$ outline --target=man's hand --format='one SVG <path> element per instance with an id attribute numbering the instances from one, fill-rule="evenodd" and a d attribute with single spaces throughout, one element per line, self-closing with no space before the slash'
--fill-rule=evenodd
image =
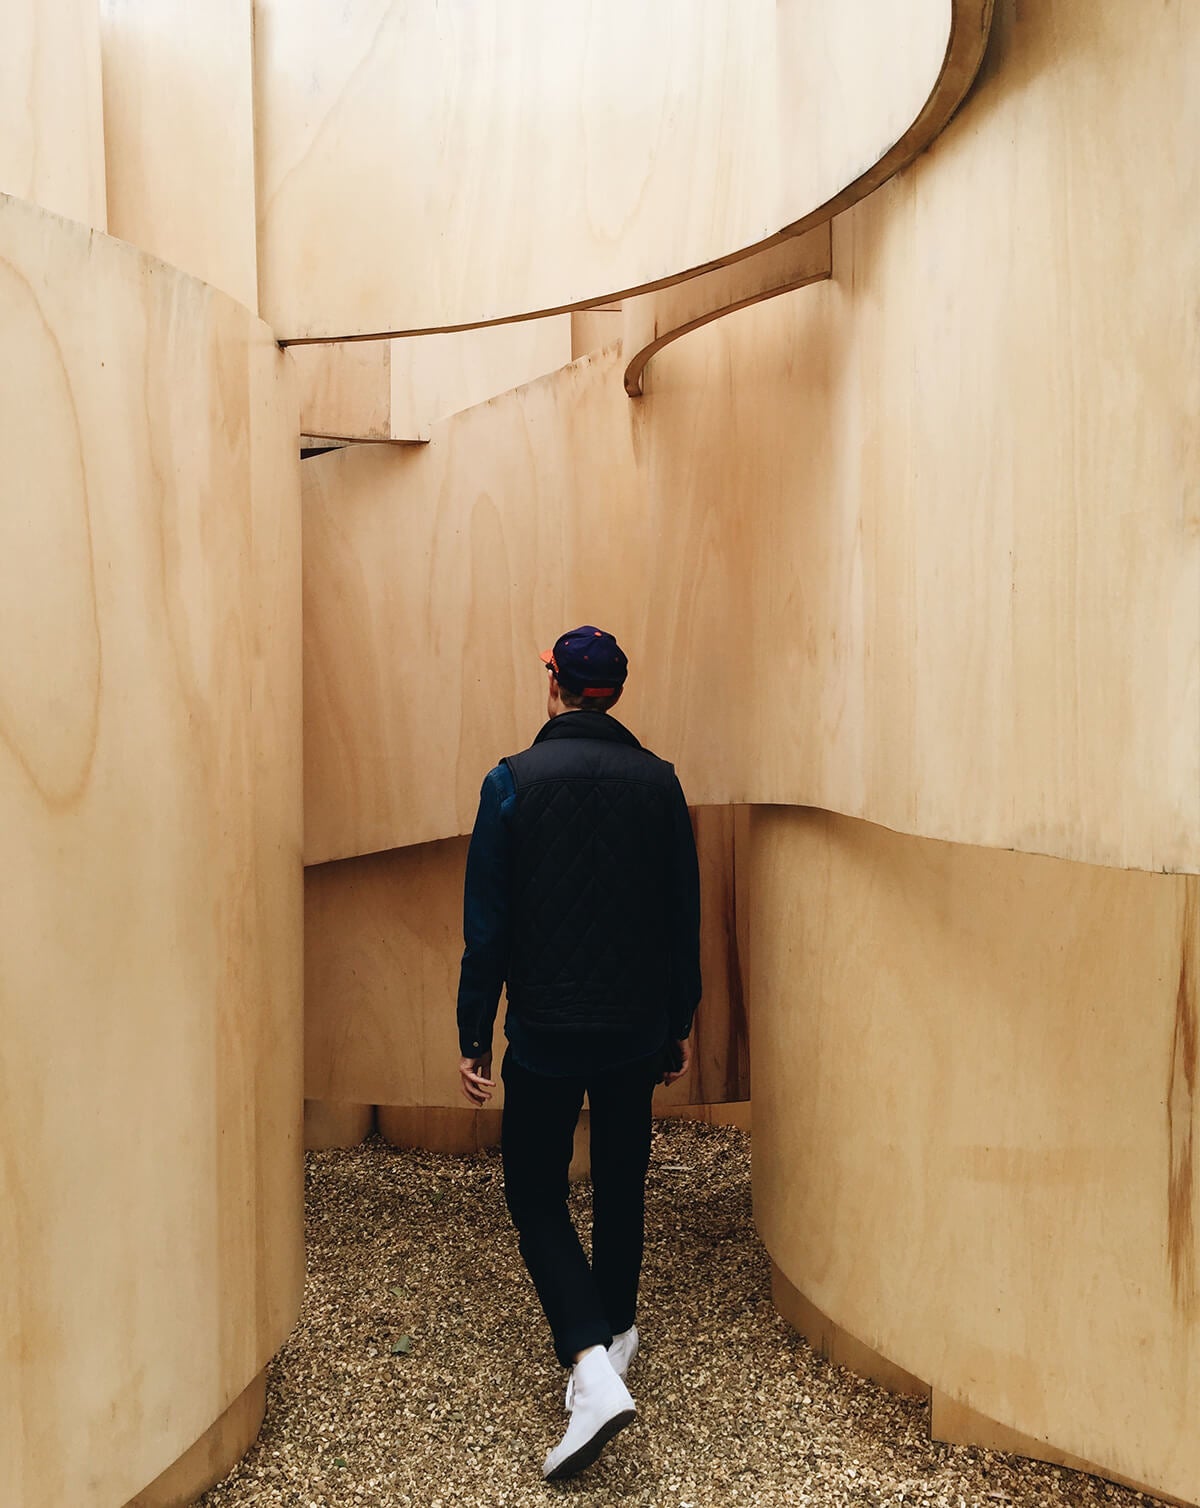
<path id="1" fill-rule="evenodd" d="M 476 1107 L 483 1107 L 492 1096 L 495 1085 L 490 1076 L 492 1059 L 491 1051 L 478 1058 L 460 1058 L 459 1070 L 463 1092 L 466 1098 Z"/>
<path id="2" fill-rule="evenodd" d="M 681 1065 L 678 1070 L 668 1072 L 664 1076 L 662 1082 L 665 1086 L 673 1083 L 687 1074 L 690 1068 L 692 1054 L 690 1037 L 689 1039 L 679 1039 L 678 1044 L 682 1057 Z"/>

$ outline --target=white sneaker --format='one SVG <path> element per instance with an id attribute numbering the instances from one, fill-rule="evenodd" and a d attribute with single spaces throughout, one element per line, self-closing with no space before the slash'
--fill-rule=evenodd
<path id="1" fill-rule="evenodd" d="M 609 1359 L 618 1376 L 624 1380 L 638 1351 L 639 1339 L 637 1328 L 634 1324 L 627 1330 L 615 1335 L 608 1349 Z M 574 1375 L 573 1369 L 567 1380 L 564 1404 L 568 1411 L 572 1408 L 574 1391 Z"/>
<path id="2" fill-rule="evenodd" d="M 572 1369 L 573 1393 L 570 1419 L 562 1441 L 546 1457 L 542 1473 L 547 1480 L 560 1480 L 574 1475 L 592 1463 L 608 1441 L 636 1417 L 636 1406 L 624 1383 L 615 1370 L 606 1350 L 598 1346 L 587 1351 Z"/>

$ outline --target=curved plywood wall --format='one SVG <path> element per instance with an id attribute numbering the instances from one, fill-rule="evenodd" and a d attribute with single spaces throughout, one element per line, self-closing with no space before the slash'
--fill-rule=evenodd
<path id="1" fill-rule="evenodd" d="M 261 1397 L 254 1379 L 290 1324 L 300 1284 L 300 847 L 297 413 L 275 340 L 481 323 L 595 300 L 757 254 L 627 310 L 630 347 L 590 356 L 443 422 L 412 393 L 407 421 L 427 447 L 365 446 L 305 463 L 303 581 L 310 1094 L 422 1109 L 442 1102 L 462 849 L 483 772 L 541 723 L 546 640 L 573 620 L 611 624 L 634 662 L 622 718 L 679 768 L 708 854 L 710 1001 L 702 1032 L 701 1092 L 744 1094 L 745 876 L 753 888 L 756 1210 L 774 1261 L 805 1302 L 958 1405 L 1160 1490 L 1200 1499 L 1192 1421 L 1200 1336 L 1195 1247 L 1196 881 L 1200 865 L 1200 524 L 1196 488 L 1200 21 L 1193 6 L 1003 0 L 973 97 L 924 158 L 818 233 L 821 281 L 695 329 L 701 319 L 794 283 L 804 235 L 901 166 L 944 122 L 972 78 L 991 7 L 770 4 L 576 10 L 510 7 L 258 4 L 255 73 L 259 293 L 275 329 L 176 269 L 21 203 L 0 206 L 0 292 L 9 347 L 0 417 L 9 469 L 0 564 L 8 642 L 34 646 L 0 671 L 0 812 L 17 854 L 0 911 L 5 1049 L 1 1336 L 1 1499 L 106 1508 L 139 1491 L 224 1415 L 243 1444 Z M 245 296 L 251 145 L 244 0 L 176 21 L 199 30 L 186 54 L 236 128 L 226 179 L 175 99 L 150 11 L 104 3 L 104 60 L 114 107 L 105 140 L 112 225 Z M 69 0 L 24 1 L 4 63 L 35 130 L 0 133 L 0 184 L 102 224 L 97 36 Z M 209 214 L 195 217 L 156 164 L 168 143 L 195 164 Z M 654 345 L 646 396 L 630 404 L 621 378 Z M 64 1213 L 92 1234 L 87 1272 L 71 1259 Z M 804 1065 L 806 1096 L 784 1093 L 781 1062 Z M 400 1026 L 423 1050 L 384 1062 Z M 620 121 L 592 113 L 597 98 L 632 102 Z M 728 803 L 770 805 L 739 831 Z"/>
<path id="2" fill-rule="evenodd" d="M 449 421 L 424 455 L 337 454 L 306 467 L 307 826 L 309 862 L 469 831 L 480 770 L 521 742 L 526 708 L 538 706 L 542 625 L 572 620 L 620 622 L 635 668 L 627 706 L 635 727 L 678 762 L 691 800 L 813 804 L 917 834 L 1151 870 L 1200 869 L 1200 528 L 1183 461 L 1196 451 L 1197 367 L 1179 290 L 1200 286 L 1200 255 L 1174 183 L 1188 182 L 1200 127 L 1187 64 L 1200 43 L 1165 21 L 1149 31 L 1118 10 L 1100 43 L 1071 5 L 1001 26 L 993 75 L 925 160 L 834 223 L 832 279 L 731 316 L 658 353 L 651 393 L 631 407 L 614 390 L 622 359 L 607 352 Z M 1166 144 L 1166 183 L 1143 171 Z"/>
<path id="3" fill-rule="evenodd" d="M 1182 3 L 1146 18 L 1124 6 L 1059 2 L 999 10 L 990 57 L 972 99 L 924 159 L 833 223 L 831 279 L 729 316 L 658 352 L 645 398 L 626 408 L 613 399 L 626 359 L 610 350 L 434 428 L 427 454 L 323 456 L 306 473 L 306 666 L 311 860 L 452 837 L 469 829 L 479 773 L 536 727 L 545 633 L 571 620 L 610 622 L 628 642 L 634 671 L 624 717 L 649 744 L 676 760 L 691 800 L 825 807 L 828 813 L 760 812 L 745 848 L 752 881 L 756 1208 L 769 1251 L 789 1282 L 838 1325 L 957 1404 L 1110 1472 L 1195 1501 L 1200 1479 L 1191 1426 L 1200 1331 L 1194 1286 L 1195 882 L 1200 865 L 1200 537 L 1189 463 L 1197 451 L 1194 197 L 1200 24 Z M 774 1078 L 781 1062 L 804 1062 L 809 1095 L 789 1098 Z"/>
<path id="4" fill-rule="evenodd" d="M 28 1508 L 121 1505 L 169 1466 L 249 1387 L 294 1323 L 302 1281 L 299 546 L 295 404 L 272 333 L 232 301 L 122 244 L 18 201 L 0 198 L 0 318 L 7 358 L 0 372 L 0 446 L 5 458 L 0 552 L 0 820 L 9 859 L 0 886 L 0 1271 L 0 1501 Z"/>
<path id="5" fill-rule="evenodd" d="M 755 1213 L 763 1238 L 788 1279 L 851 1334 L 959 1403 L 1107 1470 L 1192 1501 L 1200 1484 L 1200 1311 L 1196 1246 L 1200 1193 L 1195 1045 L 1200 1024 L 1200 879 L 1139 873 L 905 837 L 868 824 L 811 811 L 761 808 L 751 815 Z"/>
<path id="6" fill-rule="evenodd" d="M 671 281 L 735 257 L 867 193 L 936 135 L 974 76 L 987 28 L 991 0 L 941 0 L 918 7 L 867 0 L 816 6 L 800 0 L 674 0 L 670 4 L 566 7 L 542 0 L 503 5 L 362 0 L 335 9 L 311 0 L 258 0 L 256 42 L 260 274 L 262 310 L 286 339 L 318 339 L 463 326 L 563 309 Z"/>

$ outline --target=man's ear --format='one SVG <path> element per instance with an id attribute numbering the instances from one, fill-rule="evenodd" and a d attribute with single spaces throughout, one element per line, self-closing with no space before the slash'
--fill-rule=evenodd
<path id="1" fill-rule="evenodd" d="M 623 686 L 617 688 L 608 705 L 613 707 L 619 700 L 623 690 Z"/>

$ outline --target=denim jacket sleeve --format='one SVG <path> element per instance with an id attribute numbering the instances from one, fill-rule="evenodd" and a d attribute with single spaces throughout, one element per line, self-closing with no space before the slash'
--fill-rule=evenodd
<path id="1" fill-rule="evenodd" d="M 508 820 L 516 796 L 509 769 L 503 763 L 490 771 L 483 781 L 478 811 L 468 851 L 464 893 L 464 947 L 457 1003 L 457 1019 L 461 1054 L 468 1058 L 480 1058 L 491 1049 L 493 1027 L 510 951 L 511 899 L 511 834 Z"/>

